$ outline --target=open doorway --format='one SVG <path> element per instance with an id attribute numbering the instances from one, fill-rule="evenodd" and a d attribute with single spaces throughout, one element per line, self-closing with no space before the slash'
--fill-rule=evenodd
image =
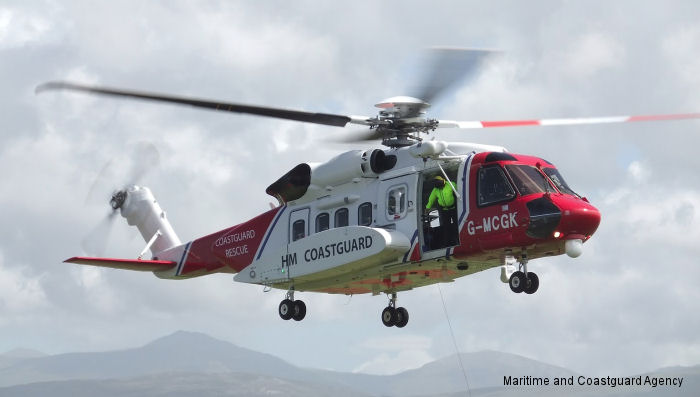
<path id="1" fill-rule="evenodd" d="M 454 246 L 459 244 L 457 209 L 458 198 L 455 193 L 458 189 L 457 182 L 458 166 L 444 168 L 447 179 L 440 170 L 424 172 L 421 177 L 421 204 L 422 252 L 427 252 Z"/>

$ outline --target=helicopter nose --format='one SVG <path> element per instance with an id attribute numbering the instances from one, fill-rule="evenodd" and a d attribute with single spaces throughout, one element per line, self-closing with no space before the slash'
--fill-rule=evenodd
<path id="1" fill-rule="evenodd" d="M 601 218 L 600 211 L 586 201 L 575 197 L 545 195 L 527 203 L 530 219 L 527 231 L 528 236 L 540 239 L 552 238 L 565 240 L 565 251 L 571 258 L 581 255 L 583 242 L 587 241 L 596 230 L 600 223 Z"/>
<path id="2" fill-rule="evenodd" d="M 587 202 L 579 199 L 567 199 L 559 200 L 557 204 L 562 210 L 562 216 L 561 221 L 554 233 L 553 237 L 565 240 L 564 248 L 567 255 L 573 258 L 580 256 L 582 251 L 583 242 L 587 241 L 596 231 L 601 221 L 601 215 L 598 209 Z"/>
<path id="3" fill-rule="evenodd" d="M 565 200 L 557 200 L 557 205 L 562 211 L 562 215 L 560 224 L 557 230 L 560 234 L 558 237 L 568 239 L 578 238 L 586 241 L 597 229 L 601 220 L 601 215 L 598 209 L 585 201 L 581 200 L 563 199 Z"/>

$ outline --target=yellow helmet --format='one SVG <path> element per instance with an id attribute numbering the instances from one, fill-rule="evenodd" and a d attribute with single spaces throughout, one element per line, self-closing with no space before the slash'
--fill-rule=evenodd
<path id="1" fill-rule="evenodd" d="M 442 176 L 438 175 L 432 178 L 432 183 L 435 188 L 441 188 L 445 186 L 445 180 Z"/>

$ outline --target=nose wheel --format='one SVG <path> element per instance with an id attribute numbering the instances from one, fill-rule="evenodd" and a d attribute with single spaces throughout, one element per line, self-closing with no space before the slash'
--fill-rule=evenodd
<path id="1" fill-rule="evenodd" d="M 382 322 L 386 327 L 390 327 L 395 326 L 399 328 L 402 328 L 407 325 L 409 318 L 408 312 L 405 308 L 401 307 L 396 308 L 396 293 L 392 293 L 389 299 L 389 303 L 387 307 L 383 310 L 381 316 Z"/>
<path id="2" fill-rule="evenodd" d="M 512 273 L 509 279 L 509 288 L 515 293 L 525 292 L 527 294 L 533 294 L 538 290 L 539 284 L 539 279 L 536 273 L 527 271 L 527 257 L 524 253 L 519 265 L 521 269 Z"/>
<path id="3" fill-rule="evenodd" d="M 291 288 L 287 293 L 286 299 L 281 302 L 278 308 L 278 313 L 280 317 L 284 320 L 288 320 L 292 319 L 296 321 L 300 321 L 304 319 L 306 314 L 306 307 L 305 303 L 301 300 L 294 300 L 294 292 Z"/>

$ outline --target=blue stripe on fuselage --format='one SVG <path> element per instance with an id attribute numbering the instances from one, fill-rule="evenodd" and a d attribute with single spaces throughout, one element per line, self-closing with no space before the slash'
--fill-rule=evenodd
<path id="1" fill-rule="evenodd" d="M 276 225 L 276 224 L 281 217 L 282 214 L 285 210 L 287 206 L 285 204 L 275 217 L 270 228 L 267 233 L 263 241 L 263 243 L 258 254 L 256 258 L 256 260 L 260 258 L 265 248 L 266 244 Z"/>

